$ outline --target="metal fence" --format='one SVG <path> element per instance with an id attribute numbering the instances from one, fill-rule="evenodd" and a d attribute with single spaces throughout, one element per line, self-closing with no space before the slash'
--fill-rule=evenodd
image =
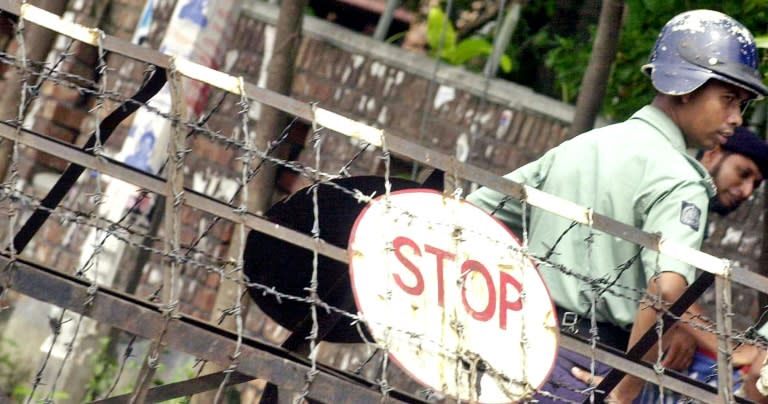
<path id="1" fill-rule="evenodd" d="M 60 307 L 60 317 L 51 319 L 52 351 L 68 312 L 77 314 L 71 342 L 63 344 L 71 350 L 85 316 L 150 342 L 129 393 L 115 393 L 123 372 L 118 373 L 99 402 L 132 402 L 157 401 L 215 390 L 219 400 L 226 386 L 254 379 L 267 380 L 302 399 L 324 402 L 436 401 L 436 395 L 396 389 L 387 381 L 387 360 L 382 360 L 373 380 L 355 372 L 326 365 L 317 360 L 317 313 L 336 313 L 349 324 L 364 324 L 368 320 L 356 312 L 331 305 L 318 297 L 317 282 L 308 283 L 303 294 L 286 294 L 267 284 L 253 281 L 243 274 L 245 241 L 230 261 L 198 246 L 214 225 L 204 226 L 193 240 L 182 241 L 183 209 L 192 209 L 210 216 L 213 224 L 222 221 L 233 224 L 243 242 L 251 229 L 313 252 L 312 278 L 317 278 L 319 256 L 346 264 L 349 260 L 347 251 L 323 240 L 323 232 L 298 232 L 245 209 L 249 197 L 246 186 L 264 162 L 281 166 L 317 185 L 330 185 L 362 205 L 374 199 L 356 189 L 332 184 L 339 174 L 319 171 L 324 137 L 344 135 L 370 147 L 388 165 L 393 154 L 471 182 L 483 185 L 596 230 L 685 261 L 705 272 L 660 320 L 667 328 L 678 321 L 695 298 L 714 281 L 718 297 L 716 329 L 705 329 L 720 337 L 719 369 L 731 369 L 731 342 L 762 344 L 742 331 L 731 329 L 730 285 L 734 281 L 768 293 L 768 279 L 750 272 L 731 268 L 728 261 L 677 245 L 674 241 L 650 234 L 569 202 L 510 181 L 398 136 L 350 119 L 313 104 L 307 104 L 264 89 L 242 79 L 103 34 L 100 30 L 75 25 L 37 8 L 15 1 L 1 0 L 0 8 L 24 21 L 31 22 L 97 48 L 101 77 L 96 83 L 56 70 L 56 65 L 33 69 L 21 49 L 18 55 L 2 54 L 3 62 L 15 65 L 23 75 L 22 104 L 18 119 L 0 124 L 0 137 L 14 143 L 11 172 L 2 189 L 8 241 L 0 258 L 2 287 Z M 665 388 L 708 403 L 732 397 L 729 372 L 719 372 L 719 390 L 696 384 L 639 360 L 659 336 L 651 329 L 628 354 L 604 348 L 593 340 L 561 334 L 560 344 L 607 364 L 616 369 L 597 389 L 597 393 L 609 391 L 626 372 L 648 380 L 658 380 Z M 75 89 L 94 98 L 92 134 L 83 148 L 58 141 L 24 127 L 26 109 L 43 81 Z M 150 174 L 110 158 L 103 145 L 120 122 L 141 107 L 171 122 L 172 136 L 162 174 Z M 309 354 L 305 357 L 259 339 L 249 337 L 245 331 L 242 299 L 249 290 L 273 297 L 276 302 L 299 302 L 307 308 L 306 317 L 314 319 L 307 334 Z M 316 167 L 280 158 L 254 147 L 250 126 L 255 124 L 248 111 L 253 102 L 269 105 L 311 124 Z M 200 137 L 234 151 L 240 167 L 237 190 L 224 200 L 190 188 L 185 170 L 191 138 Z M 225 314 L 235 319 L 235 333 L 180 312 L 178 300 L 184 286 L 179 277 L 190 267 L 235 283 L 237 294 Z M 161 285 L 149 299 L 113 289 L 99 269 L 108 264 L 102 248 L 109 238 L 155 256 L 163 265 Z M 69 272 L 36 263 L 20 254 L 47 220 L 73 224 L 75 231 L 94 233 L 91 257 Z M 110 200 L 102 186 L 104 177 L 136 185 L 135 209 L 147 194 L 164 201 L 161 230 L 135 229 L 123 218 L 114 221 L 100 214 L 100 206 Z M 239 109 L 230 118 L 238 129 L 230 135 L 209 128 L 202 117 L 186 120 L 180 102 L 184 77 L 216 88 L 221 97 L 234 97 Z M 46 197 L 39 198 L 19 186 L 18 166 L 25 150 L 36 150 L 60 157 L 70 163 Z M 221 371 L 154 387 L 152 382 L 164 349 L 173 349 L 221 365 Z M 109 73 L 117 68 L 106 61 L 107 53 L 123 55 L 146 65 L 150 73 L 136 95 L 129 97 L 108 90 Z M 51 351 L 44 354 L 30 383 L 27 402 L 42 398 L 50 402 L 61 387 L 58 375 L 65 366 L 76 366 L 69 350 L 57 370 L 49 360 Z M 90 173 L 89 205 L 72 204 L 65 197 L 85 171 Z M 165 112 L 148 102 L 166 82 L 170 86 L 171 110 Z M 529 257 L 542 267 L 572 273 L 544 257 Z M 371 352 L 387 354 L 387 345 L 361 338 Z M 640 302 L 646 291 L 610 291 Z M 122 371 L 134 341 L 130 341 L 121 360 Z M 44 373 L 54 374 L 48 383 L 42 383 Z M 118 106 L 107 115 L 106 106 Z M 585 279 L 600 284 L 600 279 Z"/>

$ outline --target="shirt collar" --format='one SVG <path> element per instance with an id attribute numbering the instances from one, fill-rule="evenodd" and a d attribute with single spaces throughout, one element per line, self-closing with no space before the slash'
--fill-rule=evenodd
<path id="1" fill-rule="evenodd" d="M 639 119 L 647 123 L 653 127 L 671 143 L 674 148 L 683 153 L 686 151 L 685 139 L 683 134 L 677 125 L 661 110 L 651 105 L 647 105 L 636 112 L 630 119 Z"/>
<path id="2" fill-rule="evenodd" d="M 675 149 L 681 152 L 691 165 L 702 177 L 702 183 L 705 187 L 708 195 L 710 198 L 716 195 L 716 187 L 713 180 L 704 166 L 697 160 L 686 152 L 685 138 L 679 127 L 661 110 L 651 105 L 647 105 L 639 110 L 629 118 L 632 119 L 639 119 L 656 129 L 658 133 L 665 137 Z"/>

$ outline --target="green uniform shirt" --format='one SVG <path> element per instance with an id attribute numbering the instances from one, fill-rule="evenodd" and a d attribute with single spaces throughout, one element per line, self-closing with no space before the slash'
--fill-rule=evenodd
<path id="1" fill-rule="evenodd" d="M 505 177 L 571 201 L 617 220 L 699 250 L 704 236 L 709 198 L 715 194 L 714 186 L 704 167 L 686 153 L 684 138 L 679 128 L 660 110 L 652 106 L 647 106 L 637 112 L 627 121 L 587 132 L 552 149 L 539 159 L 516 170 Z M 604 291 L 596 304 L 597 321 L 607 322 L 629 329 L 637 311 L 639 294 L 646 290 L 648 280 L 658 272 L 671 271 L 681 274 L 689 284 L 694 280 L 694 267 L 645 248 L 639 258 L 627 265 L 640 250 L 640 246 L 596 230 L 590 247 L 586 240 L 590 233 L 590 227 L 578 225 L 565 234 L 548 259 L 580 275 L 595 279 L 605 279 L 619 296 Z M 555 302 L 559 307 L 582 314 L 588 314 L 592 299 L 592 285 L 549 265 L 539 265 L 539 270 Z M 532 206 L 529 210 L 529 252 L 543 258 L 571 224 L 569 220 Z M 521 234 L 521 204 L 513 198 L 494 214 L 515 232 Z M 488 188 L 481 188 L 466 199 L 491 213 L 505 196 Z"/>

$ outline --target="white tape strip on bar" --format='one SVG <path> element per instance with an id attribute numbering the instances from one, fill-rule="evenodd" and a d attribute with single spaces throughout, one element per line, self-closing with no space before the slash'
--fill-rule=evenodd
<path id="1" fill-rule="evenodd" d="M 62 20 L 59 16 L 28 4 L 24 4 L 21 8 L 21 17 L 34 23 L 98 47 L 100 31 Z M 324 109 L 316 108 L 314 112 L 317 123 L 322 126 L 351 137 L 359 139 L 376 146 L 382 146 L 383 131 Z M 185 76 L 211 85 L 234 94 L 241 95 L 240 78 L 215 70 L 180 57 L 169 55 L 173 60 L 176 71 Z"/>
<path id="2" fill-rule="evenodd" d="M 241 95 L 241 83 L 240 78 L 227 74 L 193 62 L 183 58 L 171 55 L 177 72 L 185 76 L 221 89 L 237 95 Z"/>
<path id="3" fill-rule="evenodd" d="M 677 259 L 681 261 L 711 273 L 717 276 L 730 277 L 730 261 L 716 257 L 666 239 L 662 238 L 659 242 L 659 251 L 663 254 Z"/>
<path id="4" fill-rule="evenodd" d="M 22 4 L 20 11 L 21 17 L 36 24 L 97 47 L 102 31 L 92 28 L 88 28 L 78 24 L 63 20 L 60 16 L 29 4 Z M 173 60 L 174 66 L 179 73 L 190 78 L 206 83 L 234 94 L 241 95 L 240 84 L 240 79 L 227 74 L 190 61 L 186 59 L 169 55 Z"/>
<path id="5" fill-rule="evenodd" d="M 591 225 L 592 218 L 591 215 L 591 209 L 585 208 L 569 201 L 544 192 L 526 185 L 524 187 L 527 203 L 572 220 L 585 225 Z"/>
<path id="6" fill-rule="evenodd" d="M 695 249 L 661 238 L 658 246 L 661 253 L 711 273 L 718 276 L 730 277 L 730 261 L 707 254 Z M 590 225 L 592 218 L 590 209 L 578 205 L 570 201 L 565 200 L 528 186 L 524 186 L 527 202 L 532 205 L 585 225 Z"/>
<path id="7" fill-rule="evenodd" d="M 320 108 L 315 108 L 314 113 L 315 120 L 319 125 L 354 138 L 359 139 L 378 147 L 382 147 L 383 130 L 375 128 L 327 110 Z"/>
<path id="8" fill-rule="evenodd" d="M 21 17 L 34 23 L 92 45 L 98 46 L 101 31 L 63 20 L 59 16 L 29 4 L 24 4 L 21 8 Z M 315 120 L 322 126 L 351 137 L 359 139 L 376 146 L 382 146 L 383 131 L 324 109 L 318 108 L 315 111 Z M 240 78 L 210 68 L 180 57 L 169 55 L 172 59 L 172 63 L 177 72 L 185 76 L 208 84 L 237 95 L 241 95 Z"/>
<path id="9" fill-rule="evenodd" d="M 54 14 L 29 4 L 23 4 L 20 9 L 20 16 L 26 20 L 94 46 L 98 46 L 102 31 L 66 21 Z M 320 108 L 314 108 L 315 121 L 322 126 L 348 136 L 362 140 L 375 146 L 381 147 L 383 143 L 383 131 L 327 110 Z M 719 276 L 729 276 L 729 261 L 662 239 L 659 244 L 659 252 Z M 591 210 L 571 202 L 543 192 L 531 187 L 525 186 L 528 203 L 585 225 L 591 225 Z M 203 66 L 185 59 L 171 56 L 176 69 L 182 75 L 206 83 L 234 94 L 241 95 L 240 78 Z"/>
<path id="10" fill-rule="evenodd" d="M 41 26 L 57 32 L 63 33 L 75 39 L 95 46 L 99 46 L 99 38 L 103 31 L 92 28 L 88 28 L 78 24 L 61 19 L 61 17 L 45 10 L 28 4 L 22 4 L 20 8 L 20 17 Z"/>

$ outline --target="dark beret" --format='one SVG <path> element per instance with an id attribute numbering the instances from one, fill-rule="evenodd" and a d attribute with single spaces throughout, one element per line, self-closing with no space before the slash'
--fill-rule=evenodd
<path id="1" fill-rule="evenodd" d="M 748 129 L 743 127 L 737 127 L 732 136 L 728 137 L 726 142 L 721 147 L 725 150 L 744 155 L 754 161 L 759 168 L 764 178 L 768 178 L 768 143 L 764 140 Z"/>

